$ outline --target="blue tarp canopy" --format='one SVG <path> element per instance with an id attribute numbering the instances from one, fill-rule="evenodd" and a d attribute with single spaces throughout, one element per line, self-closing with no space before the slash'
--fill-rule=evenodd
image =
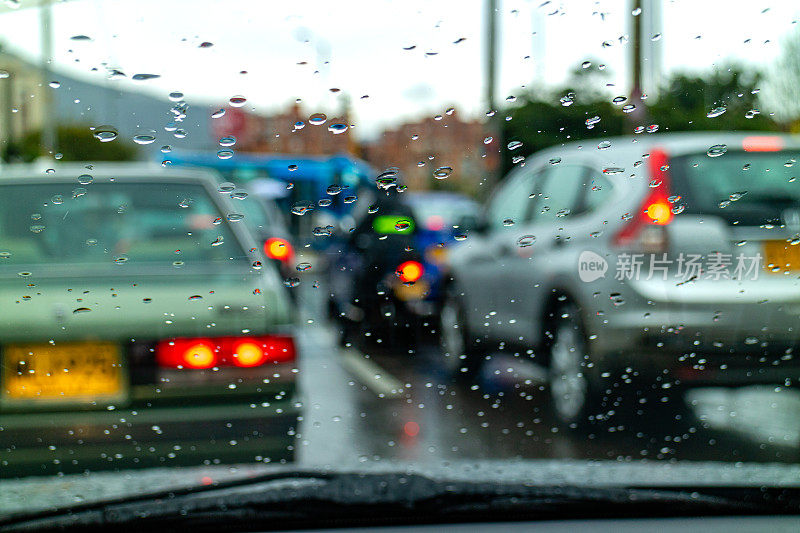
<path id="1" fill-rule="evenodd" d="M 249 169 L 266 172 L 270 178 L 289 182 L 310 181 L 325 183 L 333 183 L 337 176 L 344 174 L 356 174 L 362 183 L 367 183 L 374 172 L 371 166 L 363 160 L 347 155 L 323 156 L 315 156 L 280 154 L 257 154 L 237 153 L 230 159 L 220 159 L 215 152 L 197 151 L 174 151 L 169 154 L 169 158 L 175 165 L 200 166 L 215 169 L 219 171 L 240 171 Z M 292 165 L 296 165 L 296 169 L 290 170 Z"/>

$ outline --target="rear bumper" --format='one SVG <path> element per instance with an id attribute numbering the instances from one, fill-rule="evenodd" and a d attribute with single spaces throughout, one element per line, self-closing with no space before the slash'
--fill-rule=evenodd
<path id="1" fill-rule="evenodd" d="M 182 466 L 239 462 L 291 462 L 294 457 L 294 436 L 301 409 L 290 394 L 286 399 L 276 400 L 272 396 L 240 397 L 215 404 L 201 401 L 137 402 L 124 409 L 83 411 L 17 413 L 0 415 L 0 478 L 112 469 L 178 465 Z"/>

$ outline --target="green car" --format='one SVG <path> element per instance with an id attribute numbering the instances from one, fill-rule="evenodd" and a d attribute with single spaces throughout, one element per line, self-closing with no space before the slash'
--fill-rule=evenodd
<path id="1" fill-rule="evenodd" d="M 287 461 L 293 458 L 293 436 L 298 414 L 295 406 L 296 350 L 294 335 L 295 310 L 275 265 L 263 257 L 263 247 L 242 224 L 241 192 L 220 187 L 214 175 L 195 170 L 171 170 L 143 164 L 100 166 L 73 164 L 48 169 L 31 166 L 7 166 L 0 169 L 0 447 L 0 476 L 140 465 L 205 464 L 228 460 Z"/>

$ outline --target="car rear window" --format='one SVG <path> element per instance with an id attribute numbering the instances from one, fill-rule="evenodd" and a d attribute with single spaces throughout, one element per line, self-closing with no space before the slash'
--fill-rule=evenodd
<path id="1" fill-rule="evenodd" d="M 17 184 L 0 186 L 0 268 L 4 265 L 82 263 L 171 263 L 178 267 L 193 262 L 209 262 L 245 257 L 244 252 L 227 225 L 228 213 L 219 213 L 206 189 L 199 184 L 119 183 L 95 183 L 84 187 L 66 183 L 40 184 Z"/>
<path id="2" fill-rule="evenodd" d="M 680 196 L 676 203 L 685 207 L 685 212 L 699 214 L 714 214 L 736 224 L 754 225 L 769 223 L 780 223 L 786 209 L 796 209 L 800 207 L 800 180 L 796 179 L 800 173 L 800 150 L 794 151 L 764 152 L 728 151 L 721 156 L 711 157 L 705 152 L 674 158 L 670 164 L 673 181 L 673 192 Z"/>

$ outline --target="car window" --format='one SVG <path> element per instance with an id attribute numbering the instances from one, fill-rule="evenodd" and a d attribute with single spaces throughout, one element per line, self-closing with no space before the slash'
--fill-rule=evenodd
<path id="1" fill-rule="evenodd" d="M 536 194 L 536 203 L 531 216 L 532 221 L 538 222 L 575 215 L 583 199 L 586 189 L 587 178 L 589 172 L 587 167 L 579 165 L 573 165 L 560 163 L 546 170 Z"/>
<path id="2" fill-rule="evenodd" d="M 525 171 L 509 179 L 508 183 L 503 184 L 493 196 L 487 210 L 490 226 L 497 228 L 524 220 L 532 203 L 530 197 L 533 193 L 533 187 L 535 182 L 536 174 Z"/>
<path id="3" fill-rule="evenodd" d="M 613 194 L 613 186 L 611 181 L 605 177 L 599 172 L 593 172 L 587 169 L 584 185 L 585 190 L 582 194 L 583 198 L 582 203 L 582 210 L 591 212 L 604 205 L 610 200 Z"/>

